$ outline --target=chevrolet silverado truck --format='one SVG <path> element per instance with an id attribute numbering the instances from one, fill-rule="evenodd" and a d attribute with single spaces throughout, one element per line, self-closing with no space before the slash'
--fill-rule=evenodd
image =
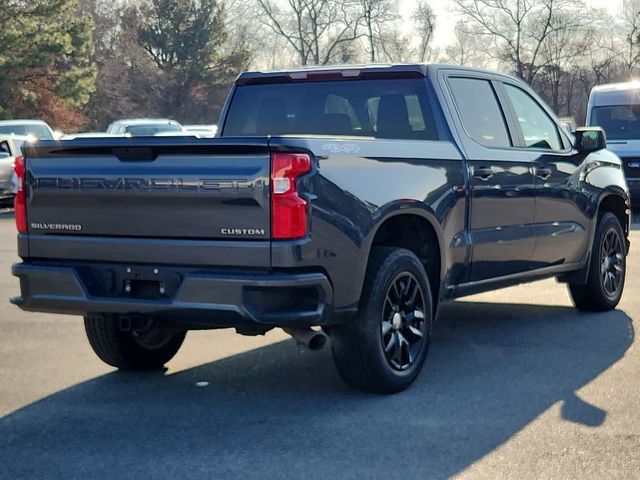
<path id="1" fill-rule="evenodd" d="M 578 129 L 573 136 L 564 130 L 548 106 L 521 80 L 497 73 L 439 65 L 375 65 L 242 73 L 237 79 L 221 112 L 219 138 L 157 137 L 79 139 L 31 143 L 15 167 L 21 186 L 14 203 L 21 263 L 12 266 L 22 292 L 11 301 L 24 310 L 83 316 L 89 342 L 102 361 L 121 369 L 158 369 L 177 353 L 189 329 L 235 328 L 239 334 L 258 335 L 279 327 L 313 348 L 321 346 L 327 334 L 338 371 L 349 384 L 369 391 L 395 393 L 411 384 L 423 367 L 440 301 L 552 276 L 567 284 L 576 308 L 596 312 L 615 308 L 623 292 L 629 231 L 629 194 L 620 159 L 606 149 L 605 133 L 597 128 Z"/>

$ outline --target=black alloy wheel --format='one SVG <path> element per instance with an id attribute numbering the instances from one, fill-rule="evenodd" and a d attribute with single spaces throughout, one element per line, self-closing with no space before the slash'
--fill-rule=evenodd
<path id="1" fill-rule="evenodd" d="M 579 310 L 588 311 L 607 311 L 616 307 L 621 299 L 625 283 L 627 246 L 626 240 L 620 219 L 611 212 L 604 212 L 599 216 L 594 237 L 589 260 L 587 278 L 581 282 L 579 278 L 574 282 L 569 282 L 569 290 L 574 304 Z"/>
<path id="2" fill-rule="evenodd" d="M 406 249 L 393 247 L 374 247 L 371 254 L 357 316 L 342 324 L 332 326 L 330 332 L 332 352 L 339 372 L 345 381 L 356 388 L 379 393 L 395 393 L 404 390 L 415 380 L 422 369 L 428 352 L 433 320 L 434 307 L 429 280 L 423 263 L 413 252 Z"/>
<path id="3" fill-rule="evenodd" d="M 411 272 L 403 272 L 393 280 L 387 291 L 382 317 L 382 325 L 381 332 L 384 349 L 387 360 L 393 368 L 400 371 L 405 370 L 411 366 L 425 344 L 425 337 L 426 331 L 424 294 L 419 283 Z"/>
<path id="4" fill-rule="evenodd" d="M 610 228 L 605 235 L 601 250 L 601 277 L 602 285 L 606 295 L 610 298 L 616 298 L 619 294 L 619 290 L 622 284 L 624 269 L 624 255 L 622 247 L 622 242 L 615 228 Z"/>

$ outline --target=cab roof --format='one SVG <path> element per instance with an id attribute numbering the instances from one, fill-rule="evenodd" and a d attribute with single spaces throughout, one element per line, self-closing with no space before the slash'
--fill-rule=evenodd
<path id="1" fill-rule="evenodd" d="M 423 78 L 436 71 L 442 69 L 471 73 L 479 73 L 501 77 L 505 77 L 518 81 L 518 79 L 510 75 L 499 72 L 456 65 L 440 64 L 364 64 L 356 65 L 351 64 L 347 65 L 336 65 L 308 66 L 289 69 L 269 71 L 257 71 L 243 72 L 237 77 L 236 84 L 240 85 L 262 83 L 284 83 L 309 80 L 314 81 L 365 78 Z"/>
<path id="2" fill-rule="evenodd" d="M 272 83 L 311 80 L 334 80 L 352 78 L 406 77 L 413 78 L 426 76 L 427 64 L 373 64 L 351 65 L 337 65 L 309 66 L 283 70 L 242 72 L 235 82 L 239 85 L 257 83 Z"/>

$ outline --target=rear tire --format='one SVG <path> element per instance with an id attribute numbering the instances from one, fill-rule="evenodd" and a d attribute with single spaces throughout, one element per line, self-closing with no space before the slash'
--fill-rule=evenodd
<path id="1" fill-rule="evenodd" d="M 160 330 L 152 328 L 145 332 L 125 331 L 120 328 L 118 316 L 89 315 L 84 318 L 85 330 L 92 349 L 101 360 L 110 365 L 123 370 L 151 370 L 160 368 L 168 361 L 175 356 L 183 342 L 187 331 L 177 332 Z"/>
<path id="2" fill-rule="evenodd" d="M 618 304 L 622 295 L 625 281 L 626 269 L 626 243 L 622 227 L 617 217 L 609 212 L 605 212 L 598 220 L 589 262 L 589 271 L 586 284 L 580 285 L 570 283 L 568 287 L 575 306 L 578 310 L 589 311 L 606 311 L 614 309 Z"/>
<path id="3" fill-rule="evenodd" d="M 378 393 L 396 393 L 408 387 L 420 373 L 426 358 L 431 334 L 433 305 L 428 277 L 422 264 L 415 254 L 406 249 L 381 247 L 373 250 L 370 258 L 357 318 L 347 324 L 334 326 L 330 330 L 332 352 L 338 371 L 347 383 L 357 388 Z"/>

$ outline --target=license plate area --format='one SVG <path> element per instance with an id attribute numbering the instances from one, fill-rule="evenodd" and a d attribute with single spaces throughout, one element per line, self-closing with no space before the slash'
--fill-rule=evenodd
<path id="1" fill-rule="evenodd" d="M 173 297 L 181 282 L 181 277 L 177 273 L 170 271 L 163 271 L 160 267 L 146 266 L 133 266 L 131 267 L 125 267 L 121 277 L 121 293 L 125 296 L 141 299 L 168 299 Z"/>
<path id="2" fill-rule="evenodd" d="M 164 300 L 174 298 L 181 284 L 183 277 L 176 269 L 145 265 L 81 265 L 76 268 L 84 286 L 91 296 L 100 297 L 123 297 L 152 300 Z"/>
<path id="3" fill-rule="evenodd" d="M 132 280 L 125 280 L 124 285 L 124 291 L 129 297 L 144 299 L 157 299 L 168 298 L 166 295 L 166 288 L 163 281 L 145 280 L 140 280 L 134 279 Z"/>

